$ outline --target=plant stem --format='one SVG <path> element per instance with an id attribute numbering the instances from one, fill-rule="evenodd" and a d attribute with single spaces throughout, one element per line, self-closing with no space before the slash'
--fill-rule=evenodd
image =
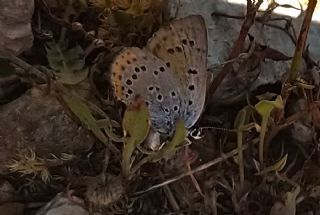
<path id="1" fill-rule="evenodd" d="M 302 60 L 302 57 L 304 49 L 312 19 L 312 16 L 317 3 L 317 0 L 309 0 L 308 5 L 304 19 L 302 25 L 298 39 L 294 55 L 292 62 L 289 76 L 287 81 L 291 83 L 295 81 L 297 79 Z"/>

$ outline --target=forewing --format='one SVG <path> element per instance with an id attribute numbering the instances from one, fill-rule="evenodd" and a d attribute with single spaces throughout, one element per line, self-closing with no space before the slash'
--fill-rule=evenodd
<path id="1" fill-rule="evenodd" d="M 192 15 L 182 19 L 173 21 L 170 25 L 159 29 L 147 43 L 147 48 L 155 55 L 164 61 L 168 67 L 172 69 L 172 70 L 178 78 L 183 88 L 183 104 L 184 110 L 181 114 L 185 121 L 187 127 L 191 127 L 196 122 L 200 115 L 204 106 L 206 89 L 207 75 L 207 34 L 205 24 L 203 18 L 198 15 Z"/>
<path id="2" fill-rule="evenodd" d="M 180 108 L 182 105 L 180 87 L 176 78 L 170 68 L 160 59 L 147 50 L 142 50 L 135 47 L 125 49 L 118 54 L 114 60 L 111 66 L 112 77 L 111 78 L 116 97 L 120 100 L 127 104 L 131 103 L 136 96 L 139 95 L 144 99 L 148 106 L 150 111 L 153 127 L 160 132 L 165 133 L 170 133 L 173 129 L 176 120 L 180 114 Z"/>

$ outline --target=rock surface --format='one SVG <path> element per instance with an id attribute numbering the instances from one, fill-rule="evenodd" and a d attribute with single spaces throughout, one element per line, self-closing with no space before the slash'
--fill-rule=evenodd
<path id="1" fill-rule="evenodd" d="M 33 88 L 14 101 L 0 107 L 0 171 L 6 170 L 6 164 L 18 154 L 20 154 L 30 149 L 35 152 L 36 156 L 42 158 L 49 158 L 53 154 L 59 157 L 62 153 L 75 154 L 83 152 L 91 148 L 95 141 L 94 136 L 86 129 L 76 123 L 67 113 L 64 108 L 55 97 L 48 95 L 44 95 L 44 91 Z"/>
<path id="2" fill-rule="evenodd" d="M 33 15 L 34 9 L 34 1 L 32 0 L 24 1 L 26 0 L 0 0 L 0 56 L 6 57 L 7 54 L 18 55 L 32 46 L 33 42 L 33 36 L 31 26 L 31 20 Z"/>

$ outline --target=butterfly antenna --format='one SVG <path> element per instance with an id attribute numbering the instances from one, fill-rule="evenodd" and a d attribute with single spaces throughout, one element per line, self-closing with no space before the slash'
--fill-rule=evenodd
<path id="1" fill-rule="evenodd" d="M 235 129 L 231 129 L 219 127 L 211 126 L 206 126 L 204 127 L 200 127 L 194 128 L 194 129 L 190 131 L 190 136 L 195 139 L 200 139 L 204 137 L 204 135 L 203 131 L 206 130 L 210 130 L 208 129 L 219 131 L 226 132 L 224 133 L 231 132 L 235 132 Z"/>

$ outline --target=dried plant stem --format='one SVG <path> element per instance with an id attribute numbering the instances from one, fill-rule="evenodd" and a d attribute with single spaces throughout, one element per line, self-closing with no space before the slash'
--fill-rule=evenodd
<path id="1" fill-rule="evenodd" d="M 224 154 L 217 158 L 213 160 L 201 165 L 194 169 L 190 171 L 188 171 L 184 173 L 172 178 L 165 181 L 156 185 L 152 186 L 145 190 L 134 193 L 131 195 L 141 195 L 143 194 L 162 187 L 177 181 L 192 174 L 202 171 L 208 168 L 218 164 L 238 154 L 240 150 L 237 148 L 233 150 L 225 154 Z M 242 151 L 248 148 L 248 146 L 247 144 L 243 146 L 241 150 Z"/>
<path id="2" fill-rule="evenodd" d="M 19 72 L 18 76 L 29 77 L 33 77 L 36 81 L 44 83 L 47 83 L 48 81 L 48 77 L 42 72 L 38 69 L 31 65 L 26 62 L 18 57 L 13 55 L 8 55 L 4 57 L 7 59 L 13 64 L 21 68 L 23 70 L 19 71 Z"/>
<path id="3" fill-rule="evenodd" d="M 245 42 L 245 40 L 248 34 L 251 27 L 254 23 L 255 17 L 256 17 L 256 13 L 263 1 L 262 0 L 258 0 L 258 1 L 255 5 L 251 0 L 247 0 L 247 13 L 244 21 L 241 27 L 241 29 L 238 37 L 227 60 L 230 60 L 236 58 L 241 52 Z M 209 94 L 214 94 L 216 90 L 226 76 L 231 70 L 232 66 L 232 64 L 225 64 L 222 69 L 221 71 L 213 81 L 211 85 L 209 90 Z"/>
<path id="4" fill-rule="evenodd" d="M 245 175 L 244 168 L 243 154 L 241 148 L 242 150 L 243 142 L 243 133 L 242 131 L 238 131 L 237 134 L 237 142 L 238 146 L 237 146 L 239 150 L 238 155 L 239 174 L 240 179 L 240 183 L 241 189 L 243 188 L 244 184 Z"/>
<path id="5" fill-rule="evenodd" d="M 52 14 L 50 9 L 45 0 L 37 0 L 37 4 L 41 7 L 42 10 L 44 10 L 46 16 L 47 16 L 55 23 L 66 29 L 68 29 L 82 35 L 87 41 L 91 42 L 91 45 L 98 47 L 102 47 L 105 45 L 103 41 L 94 37 L 95 36 L 86 31 L 85 30 L 81 24 L 82 23 L 76 22 L 71 23 L 65 20 L 68 20 L 66 19 L 62 19 L 57 17 L 53 14 Z M 91 49 L 94 47 L 90 47 Z"/>

